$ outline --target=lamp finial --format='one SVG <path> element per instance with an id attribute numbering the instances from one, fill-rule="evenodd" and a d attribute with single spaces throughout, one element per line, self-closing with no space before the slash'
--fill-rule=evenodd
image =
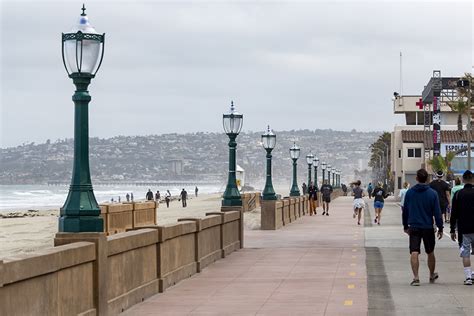
<path id="1" fill-rule="evenodd" d="M 86 16 L 85 9 L 86 11 L 85 5 L 83 2 L 83 6 L 81 10 L 82 10 L 82 12 L 81 16 Z"/>

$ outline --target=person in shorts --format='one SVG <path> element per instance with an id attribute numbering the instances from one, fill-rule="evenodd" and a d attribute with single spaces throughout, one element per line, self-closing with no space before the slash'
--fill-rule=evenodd
<path id="1" fill-rule="evenodd" d="M 429 279 L 430 283 L 434 283 L 439 274 L 435 272 L 436 260 L 434 252 L 436 242 L 433 219 L 434 217 L 438 230 L 437 235 L 440 240 L 443 236 L 443 222 L 437 193 L 426 183 L 428 179 L 428 172 L 424 169 L 419 169 L 416 176 L 417 184 L 406 192 L 402 216 L 404 232 L 409 235 L 409 239 L 410 261 L 413 274 L 413 280 L 409 285 L 416 286 L 420 286 L 419 273 L 419 255 L 421 252 L 421 242 L 423 241 L 424 248 L 428 257 Z"/>
<path id="2" fill-rule="evenodd" d="M 361 182 L 362 181 L 358 180 L 357 181 L 352 183 L 353 187 L 353 192 L 354 200 L 353 205 L 354 211 L 353 218 L 358 218 L 358 225 L 360 225 L 360 222 L 363 208 L 365 207 L 365 202 L 363 199 L 364 194 L 363 193 L 363 189 L 359 186 L 361 186 Z"/>
<path id="3" fill-rule="evenodd" d="M 472 280 L 473 278 L 470 258 L 472 245 L 474 241 L 474 176 L 470 170 L 467 170 L 463 175 L 463 181 L 465 184 L 464 188 L 458 191 L 454 196 L 452 206 L 450 229 L 451 237 L 453 241 L 456 241 L 456 226 L 457 224 L 459 238 L 462 236 L 462 242 L 460 246 L 460 256 L 461 256 L 464 268 L 465 279 L 464 284 L 467 285 L 472 285 Z"/>
<path id="4" fill-rule="evenodd" d="M 445 181 L 443 179 L 444 174 L 443 171 L 436 171 L 436 179 L 431 182 L 430 187 L 437 192 L 439 200 L 441 212 L 443 216 L 446 223 L 449 223 L 449 215 L 448 211 L 450 204 L 450 199 L 451 201 L 450 194 L 451 188 L 449 184 Z"/>
<path id="5" fill-rule="evenodd" d="M 384 205 L 384 201 L 388 196 L 385 189 L 384 190 L 383 185 L 380 181 L 376 187 L 373 191 L 372 195 L 374 198 L 374 202 L 375 216 L 374 223 L 376 223 L 380 226 L 381 215 Z"/>
<path id="6" fill-rule="evenodd" d="M 331 195 L 333 191 L 333 187 L 329 184 L 328 180 L 325 180 L 324 184 L 321 186 L 320 191 L 322 195 L 323 205 L 323 211 L 322 215 L 330 216 L 329 215 L 329 204 L 331 201 Z"/>

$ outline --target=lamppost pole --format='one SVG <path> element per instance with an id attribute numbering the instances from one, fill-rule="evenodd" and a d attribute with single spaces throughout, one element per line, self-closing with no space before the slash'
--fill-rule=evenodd
<path id="1" fill-rule="evenodd" d="M 229 165 L 228 180 L 227 184 L 226 189 L 223 195 L 222 206 L 242 206 L 242 202 L 240 193 L 237 186 L 236 173 L 236 138 L 240 132 L 243 122 L 243 115 L 236 112 L 233 102 L 231 102 L 231 106 L 230 113 L 223 115 L 223 123 L 224 129 L 229 138 Z"/>
<path id="2" fill-rule="evenodd" d="M 322 167 L 321 165 L 322 171 L 322 184 L 326 183 L 325 182 L 325 177 L 327 165 L 326 162 L 322 162 Z"/>
<path id="3" fill-rule="evenodd" d="M 314 164 L 313 162 L 314 168 L 314 185 L 317 193 L 319 191 L 318 182 L 318 174 L 319 158 L 317 157 L 314 158 Z"/>
<path id="4" fill-rule="evenodd" d="M 328 184 L 331 185 L 331 175 L 332 167 L 331 165 L 327 165 L 328 177 Z"/>
<path id="5" fill-rule="evenodd" d="M 312 166 L 314 158 L 314 156 L 311 152 L 306 156 L 306 160 L 308 165 L 308 188 L 312 180 Z"/>
<path id="6" fill-rule="evenodd" d="M 266 182 L 265 187 L 263 191 L 262 198 L 264 200 L 275 200 L 277 199 L 272 183 L 272 167 L 271 163 L 272 157 L 271 153 L 275 146 L 276 142 L 276 135 L 271 131 L 269 125 L 266 132 L 261 136 L 262 140 L 262 144 L 266 152 Z"/>
<path id="7" fill-rule="evenodd" d="M 332 170 L 332 182 L 333 182 L 332 186 L 336 187 L 335 178 L 335 176 L 336 172 L 334 168 Z"/>
<path id="8" fill-rule="evenodd" d="M 74 154 L 72 178 L 68 195 L 64 204 L 60 210 L 60 214 L 58 232 L 104 232 L 103 220 L 100 216 L 100 209 L 94 194 L 91 179 L 89 161 L 89 133 L 88 106 L 91 99 L 88 90 L 88 86 L 100 67 L 103 58 L 105 34 L 98 34 L 89 22 L 83 6 L 81 15 L 78 24 L 75 28 L 76 33 L 62 33 L 62 57 L 64 66 L 76 89 L 72 97 L 75 106 L 74 123 Z"/>
<path id="9" fill-rule="evenodd" d="M 297 183 L 297 161 L 299 157 L 300 153 L 300 150 L 298 146 L 297 146 L 295 142 L 292 148 L 290 148 L 290 156 L 293 162 L 293 181 L 292 186 L 290 192 L 290 196 L 300 196 L 300 192 Z"/>

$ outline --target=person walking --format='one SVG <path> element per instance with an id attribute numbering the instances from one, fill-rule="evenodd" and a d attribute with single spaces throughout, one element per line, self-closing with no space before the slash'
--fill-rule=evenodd
<path id="1" fill-rule="evenodd" d="M 329 215 L 329 205 L 331 201 L 331 195 L 333 191 L 333 187 L 330 185 L 328 180 L 325 180 L 323 185 L 321 186 L 320 190 L 322 195 L 323 205 L 323 211 L 322 215 L 330 216 Z"/>
<path id="2" fill-rule="evenodd" d="M 311 181 L 308 187 L 309 203 L 310 216 L 317 214 L 316 209 L 317 194 L 317 190 L 315 186 L 313 184 Z"/>
<path id="3" fill-rule="evenodd" d="M 444 174 L 443 171 L 436 171 L 436 179 L 430 183 L 430 187 L 436 191 L 438 195 L 440 206 L 441 212 L 443 216 L 446 223 L 449 223 L 449 215 L 447 211 L 450 205 L 451 200 L 450 195 L 451 188 L 449 184 L 445 181 L 443 179 Z"/>
<path id="4" fill-rule="evenodd" d="M 377 182 L 377 186 L 373 191 L 374 202 L 375 216 L 374 223 L 376 223 L 380 226 L 381 215 L 384 205 L 384 201 L 388 196 L 381 182 Z"/>
<path id="5" fill-rule="evenodd" d="M 370 184 L 369 182 L 367 189 L 369 199 L 371 199 L 373 190 L 374 189 L 371 182 Z"/>
<path id="6" fill-rule="evenodd" d="M 407 192 L 409 188 L 409 184 L 408 182 L 404 182 L 403 187 L 404 188 L 400 190 L 399 195 L 400 201 L 401 211 L 403 211 L 404 202 L 406 193 Z"/>
<path id="7" fill-rule="evenodd" d="M 348 196 L 347 195 L 348 190 L 346 184 L 342 184 L 341 186 L 343 193 L 344 196 Z"/>
<path id="8" fill-rule="evenodd" d="M 409 239 L 410 261 L 413 274 L 413 280 L 409 285 L 416 286 L 420 286 L 419 275 L 419 255 L 421 252 L 421 241 L 423 241 L 424 247 L 428 257 L 429 279 L 430 283 L 434 283 L 439 274 L 435 272 L 436 260 L 434 252 L 436 242 L 433 217 L 438 228 L 437 235 L 438 239 L 443 238 L 443 222 L 437 193 L 426 183 L 428 179 L 428 172 L 424 169 L 418 169 L 416 176 L 417 184 L 412 188 L 408 190 L 405 196 L 402 218 L 404 232 L 409 235 Z"/>
<path id="9" fill-rule="evenodd" d="M 303 195 L 306 195 L 307 191 L 307 186 L 303 181 L 302 187 Z"/>
<path id="10" fill-rule="evenodd" d="M 195 197 L 198 197 L 198 192 L 199 190 L 197 186 L 195 188 Z"/>
<path id="11" fill-rule="evenodd" d="M 456 242 L 456 226 L 457 224 L 459 238 L 460 240 L 462 235 L 462 241 L 460 247 L 460 255 L 464 268 L 465 279 L 464 284 L 467 285 L 472 285 L 473 274 L 472 273 L 470 256 L 471 256 L 472 245 L 474 241 L 474 177 L 471 171 L 467 170 L 463 175 L 463 181 L 465 184 L 464 188 L 458 191 L 454 196 L 452 205 L 452 209 L 450 227 L 451 239 Z"/>
<path id="12" fill-rule="evenodd" d="M 146 194 L 146 200 L 148 201 L 152 201 L 153 199 L 153 193 L 150 188 Z"/>
<path id="13" fill-rule="evenodd" d="M 171 194 L 169 190 L 167 190 L 167 192 L 165 194 L 165 200 L 167 207 L 168 209 L 169 207 L 169 206 L 171 198 Z"/>
<path id="14" fill-rule="evenodd" d="M 157 189 L 157 192 L 155 194 L 155 200 L 158 204 L 160 202 L 161 196 L 159 189 L 158 191 Z"/>
<path id="15" fill-rule="evenodd" d="M 464 188 L 464 184 L 461 183 L 461 179 L 458 177 L 456 177 L 455 180 L 455 184 L 453 188 L 451 190 L 451 195 L 450 193 L 451 199 L 451 206 L 454 204 L 452 204 L 454 196 L 459 190 L 460 190 Z"/>
<path id="16" fill-rule="evenodd" d="M 362 181 L 358 180 L 357 181 L 352 183 L 353 186 L 354 184 L 352 196 L 353 195 L 354 196 L 353 209 L 354 211 L 353 218 L 358 218 L 358 220 L 357 224 L 360 225 L 361 215 L 362 217 L 362 211 L 365 206 L 365 202 L 363 199 L 364 194 L 363 193 L 363 189 L 359 186 L 361 186 L 361 182 Z"/>
<path id="17" fill-rule="evenodd" d="M 130 197 L 131 198 L 131 202 L 134 202 L 134 197 L 133 192 L 131 192 Z"/>
<path id="18" fill-rule="evenodd" d="M 130 194 L 128 193 L 127 192 L 126 197 L 127 202 L 130 202 Z"/>
<path id="19" fill-rule="evenodd" d="M 187 193 L 185 189 L 183 188 L 180 194 L 182 203 L 182 207 L 187 207 Z"/>

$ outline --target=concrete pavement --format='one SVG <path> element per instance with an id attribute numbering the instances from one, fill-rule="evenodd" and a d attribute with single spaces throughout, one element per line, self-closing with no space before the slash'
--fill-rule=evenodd
<path id="1" fill-rule="evenodd" d="M 368 315 L 473 315 L 474 287 L 462 286 L 463 272 L 456 245 L 445 237 L 436 247 L 440 280 L 435 284 L 428 284 L 428 275 L 425 254 L 421 257 L 420 273 L 422 283 L 420 287 L 410 287 L 411 276 L 408 249 L 408 237 L 403 233 L 400 222 L 400 210 L 394 202 L 387 202 L 382 217 L 382 225 L 372 225 L 373 208 L 370 201 L 364 220 L 366 225 L 358 226 L 352 216 L 352 197 L 341 197 L 332 202 L 330 216 L 322 216 L 320 207 L 316 216 L 306 216 L 288 226 L 276 231 L 245 230 L 245 248 L 211 265 L 201 272 L 169 289 L 164 293 L 156 295 L 126 311 L 124 315 Z"/>

